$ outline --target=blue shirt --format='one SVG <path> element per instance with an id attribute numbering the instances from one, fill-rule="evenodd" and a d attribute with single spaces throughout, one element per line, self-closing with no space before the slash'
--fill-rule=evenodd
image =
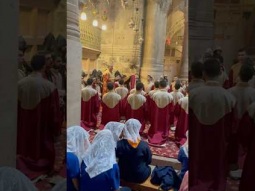
<path id="1" fill-rule="evenodd" d="M 84 162 L 82 162 L 81 167 L 81 173 L 80 190 L 83 191 L 114 191 L 119 189 L 120 183 L 120 179 L 119 168 L 117 164 L 114 164 L 112 169 L 110 169 L 96 176 L 97 177 L 90 178 L 88 174 L 85 170 L 86 166 Z"/>
<path id="2" fill-rule="evenodd" d="M 79 180 L 80 176 L 80 169 L 78 157 L 75 154 L 68 152 L 67 153 L 66 159 L 67 158 L 66 162 L 67 164 L 66 163 L 67 171 L 67 191 L 76 191 L 76 190 L 73 184 L 72 179 L 76 179 L 75 178 Z"/>
<path id="3" fill-rule="evenodd" d="M 147 143 L 143 141 L 140 141 L 139 145 L 135 148 L 134 148 L 130 145 L 126 139 L 123 139 L 117 142 L 116 156 L 119 159 L 118 162 L 120 169 L 120 173 L 121 179 L 131 182 L 137 183 L 141 183 L 145 181 L 150 175 L 151 173 L 151 169 L 149 165 L 151 162 L 152 158 L 152 154 L 149 147 Z"/>
<path id="4" fill-rule="evenodd" d="M 178 158 L 179 161 L 181 162 L 182 166 L 181 170 L 179 175 L 182 180 L 185 174 L 188 169 L 188 158 L 184 151 L 183 147 L 181 147 L 179 151 Z"/>

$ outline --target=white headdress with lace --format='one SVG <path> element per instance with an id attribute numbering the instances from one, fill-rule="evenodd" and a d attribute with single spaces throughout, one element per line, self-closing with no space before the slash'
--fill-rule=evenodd
<path id="1" fill-rule="evenodd" d="M 141 127 L 141 123 L 136 119 L 128 119 L 130 120 L 126 121 L 125 126 L 123 130 L 124 139 L 130 140 L 135 143 L 137 143 L 140 138 L 141 140 L 139 132 Z"/>
<path id="2" fill-rule="evenodd" d="M 79 126 L 73 126 L 68 128 L 67 129 L 67 152 L 70 152 L 74 154 L 78 157 L 80 164 L 81 164 L 82 159 L 84 156 L 87 150 L 90 146 L 89 137 L 90 136 L 88 132 L 86 130 Z"/>
<path id="3" fill-rule="evenodd" d="M 0 167 L 0 190 L 3 191 L 37 191 L 36 187 L 33 185 L 32 181 L 28 179 L 25 175 L 16 169 L 15 168 L 7 167 Z"/>
<path id="4" fill-rule="evenodd" d="M 90 177 L 91 178 L 95 177 L 100 174 L 107 171 L 107 170 L 111 169 L 116 162 L 115 148 L 116 144 L 113 139 L 113 136 L 110 130 L 106 129 L 105 129 L 101 131 L 95 136 L 95 137 L 92 143 L 83 159 L 86 166 L 86 171 Z"/>
<path id="5" fill-rule="evenodd" d="M 121 134 L 124 128 L 125 124 L 118 122 L 108 122 L 105 127 L 105 129 L 107 129 L 111 131 L 113 135 L 114 141 L 116 142 L 118 141 Z"/>

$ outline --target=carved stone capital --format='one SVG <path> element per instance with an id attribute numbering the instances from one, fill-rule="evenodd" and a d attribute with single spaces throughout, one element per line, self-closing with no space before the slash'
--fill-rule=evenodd
<path id="1" fill-rule="evenodd" d="M 79 4 L 78 0 L 67 0 L 67 39 L 71 39 L 76 41 L 80 41 L 79 23 L 79 11 L 78 4 Z"/>

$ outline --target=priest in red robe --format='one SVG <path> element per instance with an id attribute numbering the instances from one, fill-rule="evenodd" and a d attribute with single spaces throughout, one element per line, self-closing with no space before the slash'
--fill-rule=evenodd
<path id="1" fill-rule="evenodd" d="M 218 76 L 220 75 L 220 64 L 217 59 L 209 59 L 204 62 L 203 74 L 206 81 L 205 85 L 192 90 L 189 95 L 189 144 L 190 148 L 189 159 L 190 187 L 188 188 L 192 191 L 201 191 L 210 190 L 225 191 L 226 185 L 228 167 L 227 162 L 227 147 L 233 124 L 235 102 L 235 98 L 226 90 L 221 85 L 218 80 Z"/>
<path id="2" fill-rule="evenodd" d="M 170 123 L 170 116 L 173 112 L 173 98 L 170 93 L 168 93 L 166 89 L 167 85 L 167 83 L 164 79 L 159 82 L 159 89 L 155 94 L 154 92 L 152 100 L 150 107 L 150 113 L 153 114 L 150 119 L 151 125 L 151 126 L 148 132 L 148 138 L 149 144 L 156 145 L 161 145 L 161 146 L 165 144 L 169 137 Z"/>
<path id="3" fill-rule="evenodd" d="M 128 94 L 129 93 L 128 89 L 124 86 L 124 81 L 122 78 L 119 82 L 119 88 L 118 86 L 115 90 L 115 92 L 121 96 L 120 106 L 121 110 L 122 111 L 121 116 L 124 116 L 125 114 L 125 112 L 124 111 L 126 106 Z"/>
<path id="4" fill-rule="evenodd" d="M 236 99 L 235 115 L 236 121 L 236 128 L 233 130 L 232 135 L 231 143 L 229 153 L 229 160 L 230 164 L 235 165 L 239 164 L 239 168 L 242 169 L 242 160 L 244 159 L 245 155 L 246 154 L 241 145 L 238 141 L 239 134 L 238 132 L 242 131 L 242 128 L 245 128 L 242 119 L 244 116 L 245 112 L 252 102 L 255 102 L 255 89 L 249 86 L 248 81 L 252 78 L 254 74 L 254 70 L 252 66 L 245 64 L 243 66 L 242 64 L 239 74 L 239 82 L 233 87 L 229 89 L 229 91 Z M 237 169 L 233 169 L 231 170 L 235 170 Z"/>
<path id="5" fill-rule="evenodd" d="M 113 82 L 109 82 L 107 85 L 108 92 L 103 96 L 102 101 L 102 119 L 101 124 L 104 125 L 111 121 L 119 122 L 120 120 L 120 116 L 121 110 L 120 106 L 121 96 L 117 94 L 114 90 L 114 84 Z"/>
<path id="6" fill-rule="evenodd" d="M 95 128 L 97 124 L 97 117 L 99 110 L 100 104 L 98 92 L 92 87 L 93 81 L 92 77 L 87 80 L 87 85 L 81 92 L 81 126 L 87 130 L 91 128 Z"/>
<path id="7" fill-rule="evenodd" d="M 44 72 L 46 60 L 44 55 L 36 55 L 32 57 L 31 65 L 33 72 L 28 76 L 19 81 L 18 86 L 18 113 L 17 136 L 17 168 L 32 179 L 44 173 L 48 173 L 52 171 L 54 167 L 55 154 L 54 145 L 54 137 L 60 134 L 61 126 L 58 91 L 54 84 L 43 78 L 42 72 Z"/>
<path id="8" fill-rule="evenodd" d="M 182 145 L 186 142 L 187 136 L 186 138 L 186 133 L 188 129 L 189 122 L 188 113 L 188 95 L 186 95 L 186 96 L 178 100 L 177 105 L 176 103 L 174 113 L 177 119 L 176 127 L 175 132 L 175 140 L 178 144 Z"/>
<path id="9" fill-rule="evenodd" d="M 136 91 L 134 94 L 130 94 L 127 99 L 127 103 L 125 109 L 125 114 L 126 120 L 133 118 L 138 120 L 142 125 L 140 131 L 142 134 L 145 128 L 145 124 L 147 120 L 147 104 L 145 96 L 142 95 L 141 92 L 142 91 L 144 86 L 143 83 L 139 82 L 136 85 Z"/>
<path id="10" fill-rule="evenodd" d="M 239 187 L 239 191 L 253 191 L 254 189 L 255 166 L 254 164 L 255 158 L 255 102 L 248 107 L 247 112 L 248 120 L 245 120 L 245 132 L 243 132 L 245 142 L 244 145 L 247 149 L 247 155 L 244 164 L 244 166 L 240 183 Z"/>

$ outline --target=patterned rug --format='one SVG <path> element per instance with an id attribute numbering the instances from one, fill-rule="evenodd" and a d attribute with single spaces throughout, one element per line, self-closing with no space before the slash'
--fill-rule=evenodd
<path id="1" fill-rule="evenodd" d="M 173 136 L 173 133 L 170 133 L 170 137 L 165 146 L 163 147 L 158 147 L 149 145 L 150 148 L 153 155 L 155 155 L 169 158 L 173 158 L 177 159 L 178 154 L 179 150 L 178 146 L 170 139 L 172 139 L 171 136 Z M 96 132 L 92 130 L 90 132 L 89 130 L 90 138 L 91 143 L 96 134 Z M 146 139 L 142 137 L 143 140 L 146 141 L 147 141 Z"/>
<path id="2" fill-rule="evenodd" d="M 38 177 L 37 181 L 35 181 L 35 186 L 37 187 L 39 191 L 50 191 L 57 183 L 62 181 L 66 176 L 65 153 L 66 154 L 66 127 L 62 128 L 62 132 L 60 136 L 56 138 L 55 143 L 55 149 L 56 155 L 54 167 L 54 172 L 50 175 L 42 175 L 40 179 L 40 177 Z"/>

